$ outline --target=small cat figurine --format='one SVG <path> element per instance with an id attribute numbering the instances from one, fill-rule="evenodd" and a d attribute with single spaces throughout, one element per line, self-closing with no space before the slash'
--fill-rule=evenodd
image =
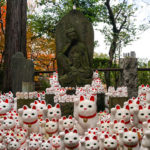
<path id="1" fill-rule="evenodd" d="M 104 149 L 107 150 L 116 150 L 118 145 L 117 140 L 117 139 L 116 135 L 108 136 L 106 133 L 104 141 Z"/>
<path id="2" fill-rule="evenodd" d="M 63 148 L 63 144 L 60 136 L 53 136 L 51 142 L 52 140 L 52 150 L 62 150 Z"/>
<path id="3" fill-rule="evenodd" d="M 28 149 L 29 150 L 39 150 L 40 146 L 42 141 L 38 141 L 37 139 L 32 140 L 34 139 L 30 139 L 28 142 L 28 146 L 29 144 Z"/>
<path id="4" fill-rule="evenodd" d="M 11 139 L 11 141 L 8 145 L 7 150 L 18 150 L 20 148 L 20 144 L 18 139 Z"/>
<path id="5" fill-rule="evenodd" d="M 93 136 L 93 137 L 86 136 L 85 139 L 85 150 L 99 150 L 99 145 L 97 136 Z"/>
<path id="6" fill-rule="evenodd" d="M 7 114 L 7 112 L 9 112 L 11 108 L 11 106 L 8 101 L 8 99 L 4 100 L 6 101 L 0 101 L 0 118 L 2 118 L 6 116 Z"/>
<path id="7" fill-rule="evenodd" d="M 50 137 L 54 136 L 52 135 L 57 135 L 58 133 L 58 124 L 57 120 L 53 118 L 52 120 L 46 119 L 46 122 L 44 122 L 45 126 L 44 125 L 44 130 L 42 131 L 44 131 L 43 135 L 45 135 L 47 139 Z"/>
<path id="8" fill-rule="evenodd" d="M 60 105 L 58 102 L 53 108 L 49 103 L 47 107 L 49 108 L 48 109 L 47 115 L 48 119 L 52 119 L 53 118 L 57 119 L 57 122 L 61 117 L 61 112 Z"/>
<path id="9" fill-rule="evenodd" d="M 113 121 L 115 122 L 111 122 L 110 125 L 110 133 L 113 134 L 118 134 L 120 130 L 124 130 L 124 129 L 126 126 L 124 120 L 119 121 L 115 120 Z"/>
<path id="10" fill-rule="evenodd" d="M 126 105 L 125 108 L 121 108 L 120 105 L 117 104 L 116 107 L 111 109 L 111 121 L 115 120 L 120 121 L 123 119 L 127 128 L 131 128 L 132 126 L 131 122 L 130 121 L 131 116 L 130 113 L 129 109 L 129 105 Z"/>
<path id="11" fill-rule="evenodd" d="M 83 135 L 88 129 L 89 128 L 95 128 L 97 124 L 98 118 L 97 112 L 97 108 L 96 101 L 94 96 L 91 96 L 90 99 L 85 99 L 84 96 L 80 96 L 80 101 L 76 101 L 74 104 L 74 116 L 78 123 L 77 122 L 76 126 L 78 130 L 79 134 Z"/>
<path id="12" fill-rule="evenodd" d="M 136 128 L 132 128 L 132 130 L 131 131 L 126 128 L 125 127 L 124 131 L 125 132 L 119 135 L 121 140 L 122 140 L 123 144 L 124 144 L 123 148 L 125 149 L 123 150 L 129 150 L 130 149 L 135 150 L 139 150 L 139 139 L 138 134 Z"/>
<path id="13" fill-rule="evenodd" d="M 27 107 L 29 106 L 25 105 L 24 104 L 23 109 L 21 108 L 18 110 L 19 116 L 20 117 L 19 120 L 21 126 L 23 126 L 23 128 L 28 130 L 30 132 L 38 133 L 39 131 L 39 127 L 38 114 L 35 106 L 31 107 L 33 108 L 29 108 Z"/>
<path id="14" fill-rule="evenodd" d="M 110 120 L 109 122 L 109 120 L 107 121 L 99 121 L 99 123 L 97 124 L 99 128 L 99 129 L 102 133 L 102 131 L 107 131 L 105 132 L 109 131 Z"/>
<path id="15" fill-rule="evenodd" d="M 74 150 L 82 150 L 81 147 L 81 145 L 79 137 L 77 130 L 78 129 L 72 129 L 74 130 L 70 131 L 66 129 L 65 131 L 64 142 L 65 150 L 71 150 L 69 149 Z"/>
<path id="16" fill-rule="evenodd" d="M 49 140 L 42 140 L 42 142 L 40 150 L 52 150 L 52 148 L 51 141 Z"/>
<path id="17" fill-rule="evenodd" d="M 38 113 L 38 118 L 40 119 L 44 119 L 46 116 L 47 108 L 45 100 L 39 101 L 35 100 L 34 103 L 32 103 L 30 104 L 31 108 L 34 104 L 36 107 L 36 109 Z"/>
<path id="18" fill-rule="evenodd" d="M 62 119 L 59 120 L 59 129 L 60 131 L 64 131 L 66 128 L 70 130 L 70 131 L 74 128 L 75 122 L 74 118 L 70 115 L 69 116 L 67 119 L 66 116 L 63 116 Z"/>
<path id="19" fill-rule="evenodd" d="M 15 132 L 16 130 L 16 123 L 13 117 L 12 116 L 8 118 L 6 117 L 4 117 L 4 119 L 2 123 L 2 126 L 1 126 L 3 130 L 11 130 Z"/>

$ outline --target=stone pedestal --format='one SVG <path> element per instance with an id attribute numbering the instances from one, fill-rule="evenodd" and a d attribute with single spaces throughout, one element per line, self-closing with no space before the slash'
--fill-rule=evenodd
<path id="1" fill-rule="evenodd" d="M 137 97 L 138 95 L 138 75 L 137 71 L 138 71 L 137 69 L 138 65 L 137 58 L 123 58 L 125 59 L 121 59 L 120 67 L 123 68 L 122 77 L 122 84 L 123 86 L 127 86 L 128 90 L 128 96 L 129 98 L 133 97 Z"/>
<path id="2" fill-rule="evenodd" d="M 124 102 L 128 100 L 128 97 L 109 97 L 109 110 L 110 112 L 112 107 L 113 109 L 118 103 L 122 108 L 124 103 Z"/>
<path id="3" fill-rule="evenodd" d="M 34 82 L 22 82 L 22 92 L 30 92 L 34 91 L 35 87 L 35 86 Z"/>
<path id="4" fill-rule="evenodd" d="M 105 94 L 97 94 L 97 112 L 104 111 L 105 109 Z"/>

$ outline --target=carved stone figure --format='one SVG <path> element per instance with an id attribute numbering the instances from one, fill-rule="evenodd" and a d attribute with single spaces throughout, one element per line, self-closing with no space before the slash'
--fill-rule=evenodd
<path id="1" fill-rule="evenodd" d="M 56 32 L 56 49 L 58 67 L 59 79 L 60 84 L 64 87 L 69 86 L 67 87 L 83 86 L 86 84 L 91 84 L 93 71 L 92 70 L 91 65 L 92 63 L 93 51 L 91 42 L 87 43 L 87 39 L 86 41 L 87 35 L 86 37 L 87 34 L 90 39 L 94 44 L 92 37 L 93 39 L 93 30 L 92 26 L 88 21 L 79 11 L 73 10 L 66 16 L 60 22 L 57 27 Z M 59 34 L 60 28 L 64 29 L 63 36 Z M 90 31 L 91 33 L 87 33 L 84 31 L 84 28 L 89 32 Z M 80 28 L 80 26 L 83 30 L 82 32 Z M 90 34 L 91 34 L 91 38 L 90 35 Z"/>

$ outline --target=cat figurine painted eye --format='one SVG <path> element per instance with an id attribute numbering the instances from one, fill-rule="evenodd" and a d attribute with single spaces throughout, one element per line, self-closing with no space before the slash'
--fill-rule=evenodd
<path id="1" fill-rule="evenodd" d="M 61 112 L 60 105 L 58 102 L 53 108 L 49 103 L 47 107 L 48 109 L 47 115 L 48 119 L 52 119 L 53 118 L 57 119 L 57 122 L 61 117 Z"/>
<path id="2" fill-rule="evenodd" d="M 85 150 L 99 150 L 99 144 L 97 136 L 92 136 L 94 137 L 89 136 L 91 137 L 87 136 L 85 138 Z"/>
<path id="3" fill-rule="evenodd" d="M 91 96 L 90 99 L 85 99 L 85 97 L 84 96 L 80 96 L 80 101 L 76 101 L 74 104 L 74 115 L 75 119 L 79 122 L 76 125 L 77 128 L 80 135 L 83 135 L 86 131 L 87 133 L 88 128 L 95 128 L 97 124 L 98 119 L 97 110 L 97 106 L 96 101 L 94 96 Z"/>
<path id="4" fill-rule="evenodd" d="M 104 149 L 109 150 L 116 150 L 118 145 L 117 146 L 118 142 L 117 144 L 117 139 L 116 135 L 114 135 L 110 136 L 106 134 L 104 140 Z"/>
<path id="5" fill-rule="evenodd" d="M 38 133 L 39 131 L 39 127 L 38 114 L 35 106 L 31 107 L 33 108 L 28 108 L 28 106 L 24 105 L 23 108 L 19 109 L 18 111 L 19 115 L 19 119 L 20 125 L 22 125 L 23 128 L 28 130 L 29 132 Z"/>
<path id="6" fill-rule="evenodd" d="M 51 142 L 52 140 L 52 150 L 57 150 L 55 149 L 59 150 L 62 150 L 63 148 L 63 144 L 60 136 L 53 136 Z"/>

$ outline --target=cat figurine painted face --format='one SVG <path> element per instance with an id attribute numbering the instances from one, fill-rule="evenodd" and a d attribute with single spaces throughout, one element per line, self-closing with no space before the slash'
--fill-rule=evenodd
<path id="1" fill-rule="evenodd" d="M 62 142 L 60 136 L 53 136 L 51 142 L 52 140 L 52 150 L 57 150 L 55 149 L 59 150 L 62 150 Z"/>
<path id="2" fill-rule="evenodd" d="M 34 101 L 33 105 L 32 103 L 31 106 L 35 105 L 36 107 L 36 109 L 38 113 L 38 117 L 39 119 L 44 118 L 45 118 L 47 109 L 46 102 L 44 100 L 40 101 L 36 101 L 38 100 Z"/>
<path id="3" fill-rule="evenodd" d="M 120 105 L 116 105 L 116 107 L 111 109 L 111 115 L 112 121 L 115 120 L 119 121 L 124 120 L 125 123 L 128 128 L 132 127 L 131 126 L 130 119 L 131 117 L 129 109 L 129 105 L 127 105 L 123 108 L 120 107 Z"/>
<path id="4" fill-rule="evenodd" d="M 116 135 L 114 135 L 110 136 L 106 134 L 104 140 L 104 149 L 107 150 L 116 150 L 117 148 L 117 140 Z"/>
<path id="5" fill-rule="evenodd" d="M 53 118 L 52 120 L 46 119 L 45 128 L 45 134 L 48 136 L 46 137 L 51 137 L 51 136 L 59 134 L 58 133 L 58 124 L 57 120 Z"/>
<path id="6" fill-rule="evenodd" d="M 33 108 L 27 108 L 29 107 L 25 105 L 23 106 L 22 117 L 21 116 L 23 123 L 23 127 L 26 129 L 30 129 L 31 132 L 38 133 L 39 132 L 39 128 L 38 115 L 37 111 L 35 106 L 31 107 Z"/>
<path id="7" fill-rule="evenodd" d="M 10 118 L 4 117 L 4 120 L 2 124 L 2 128 L 5 130 L 10 130 L 8 129 L 15 131 L 16 123 L 13 117 L 8 117 Z"/>
<path id="8" fill-rule="evenodd" d="M 66 129 L 65 132 L 64 140 L 65 150 L 71 150 L 69 149 L 78 150 L 80 149 L 79 137 L 78 133 L 76 129 L 73 129 L 73 131 L 70 131 Z"/>
<path id="9" fill-rule="evenodd" d="M 40 140 L 39 142 L 36 138 L 35 140 L 31 139 L 30 139 L 28 148 L 30 149 L 28 150 L 39 150 L 40 144 Z"/>
<path id="10" fill-rule="evenodd" d="M 138 119 L 139 119 L 138 127 L 141 128 L 142 127 L 142 123 L 150 119 L 150 105 L 144 107 L 141 105 L 139 105 Z"/>
<path id="11" fill-rule="evenodd" d="M 0 117 L 2 118 L 7 115 L 5 114 L 10 111 L 11 107 L 11 106 L 8 101 L 8 99 L 4 100 L 6 101 L 0 101 Z"/>
<path id="12" fill-rule="evenodd" d="M 125 127 L 123 135 L 123 139 L 124 149 L 127 150 L 130 148 L 132 148 L 132 150 L 135 150 L 133 149 L 138 150 L 139 148 L 139 140 L 137 132 L 138 131 L 134 128 L 133 127 L 131 131 L 130 131 L 126 128 Z"/>
<path id="13" fill-rule="evenodd" d="M 6 149 L 11 150 L 18 150 L 20 148 L 20 144 L 18 139 L 12 139 L 10 143 L 8 144 L 8 148 Z"/>
<path id="14" fill-rule="evenodd" d="M 109 122 L 109 120 L 107 121 L 100 121 L 98 125 L 99 126 L 99 130 L 102 132 L 103 131 L 107 131 L 105 132 L 109 131 L 110 120 Z"/>
<path id="15" fill-rule="evenodd" d="M 62 122 L 62 126 L 63 130 L 68 129 L 71 131 L 74 127 L 74 120 L 72 116 L 70 115 L 67 119 L 64 115 Z"/>
<path id="16" fill-rule="evenodd" d="M 48 111 L 47 114 L 48 119 L 52 119 L 53 118 L 57 119 L 57 120 L 61 118 L 61 113 L 60 104 L 57 103 L 53 108 L 50 104 L 46 107 L 48 107 Z"/>
<path id="17" fill-rule="evenodd" d="M 86 136 L 85 139 L 85 149 L 88 150 L 99 150 L 99 145 L 98 141 L 97 136 L 93 136 L 93 137 Z"/>
<path id="18" fill-rule="evenodd" d="M 42 140 L 42 142 L 40 150 L 52 150 L 51 141 L 49 140 Z"/>

